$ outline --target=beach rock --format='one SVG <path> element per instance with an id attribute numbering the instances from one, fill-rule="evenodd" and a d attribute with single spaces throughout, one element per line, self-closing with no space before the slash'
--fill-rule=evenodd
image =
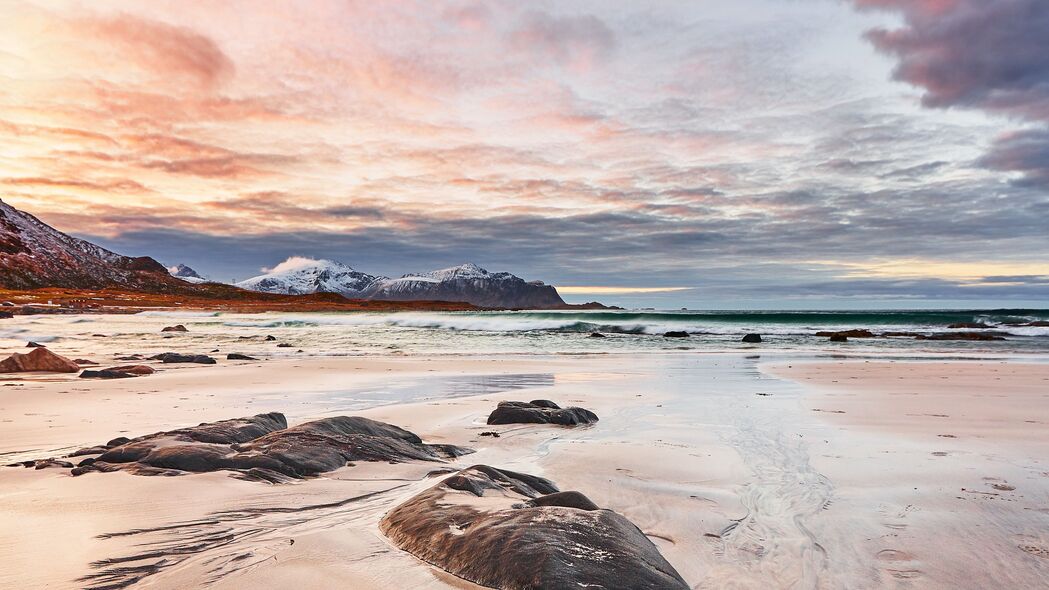
<path id="1" fill-rule="evenodd" d="M 916 332 L 904 331 L 890 331 L 879 334 L 880 337 L 916 337 L 920 335 L 920 334 Z"/>
<path id="2" fill-rule="evenodd" d="M 606 335 L 603 334 L 598 332 L 593 332 L 587 337 L 592 338 L 606 338 Z"/>
<path id="3" fill-rule="evenodd" d="M 42 344 L 36 343 L 38 342 L 29 341 L 26 346 L 26 348 L 46 348 L 46 346 Z"/>
<path id="4" fill-rule="evenodd" d="M 175 363 L 215 364 L 218 362 L 215 359 L 206 355 L 190 355 L 175 353 L 163 353 L 152 357 L 149 360 L 159 360 L 166 364 Z"/>
<path id="5" fill-rule="evenodd" d="M 669 331 L 663 334 L 663 338 L 685 338 L 689 337 L 688 332 L 684 331 Z"/>
<path id="6" fill-rule="evenodd" d="M 447 479 L 394 508 L 380 522 L 380 530 L 398 547 L 458 577 L 486 587 L 507 590 L 590 588 L 646 590 L 688 590 L 687 584 L 640 529 L 618 513 L 598 507 L 579 492 L 560 492 L 552 481 L 478 464 Z"/>
<path id="7" fill-rule="evenodd" d="M 828 339 L 832 342 L 848 342 L 848 336 L 844 333 L 831 333 Z"/>
<path id="8" fill-rule="evenodd" d="M 950 340 L 973 341 L 992 341 L 1005 340 L 1004 333 L 998 332 L 957 332 L 955 333 L 946 333 L 927 335 L 917 335 L 916 340 L 932 340 L 941 341 Z"/>
<path id="9" fill-rule="evenodd" d="M 866 329 L 850 329 L 852 330 L 836 331 L 820 331 L 816 333 L 816 337 L 833 337 L 836 335 L 840 335 L 849 338 L 873 338 L 877 335 Z"/>
<path id="10" fill-rule="evenodd" d="M 555 424 L 569 426 L 598 422 L 598 416 L 589 410 L 577 407 L 561 408 L 549 400 L 535 400 L 531 402 L 505 401 L 500 403 L 487 419 L 487 423 L 491 425 L 510 424 Z"/>
<path id="11" fill-rule="evenodd" d="M 0 319 L 12 319 L 14 318 L 14 314 L 12 312 L 4 311 L 0 311 Z"/>
<path id="12" fill-rule="evenodd" d="M 276 346 L 279 348 L 291 348 L 292 346 L 291 344 L 285 343 L 281 343 Z"/>
<path id="13" fill-rule="evenodd" d="M 92 463 L 75 468 L 71 473 L 78 475 L 92 471 L 106 472 L 120 470 L 139 475 L 177 475 L 225 470 L 238 472 L 242 478 L 276 482 L 305 478 L 340 468 L 357 461 L 389 462 L 424 461 L 444 461 L 473 451 L 449 445 L 424 444 L 417 435 L 395 426 L 363 418 L 341 416 L 309 422 L 289 428 L 284 416 L 278 412 L 212 423 L 144 436 L 115 445 L 109 445 Z"/>
<path id="14" fill-rule="evenodd" d="M 238 353 L 229 353 L 227 356 L 227 360 L 240 360 L 253 361 L 259 359 L 250 356 Z"/>
<path id="15" fill-rule="evenodd" d="M 276 337 L 275 337 L 271 335 L 267 335 L 264 339 L 266 341 L 275 341 L 277 340 Z"/>
<path id="16" fill-rule="evenodd" d="M 136 361 L 144 359 L 141 355 L 135 354 L 131 355 L 116 357 L 115 360 L 126 361 Z"/>
<path id="17" fill-rule="evenodd" d="M 80 371 L 80 367 L 76 363 L 69 359 L 56 354 L 45 348 L 37 348 L 26 354 L 14 354 L 0 362 L 0 373 L 27 372 L 46 372 L 75 373 Z"/>
<path id="18" fill-rule="evenodd" d="M 94 366 L 99 364 L 99 363 L 86 359 L 74 359 L 73 362 L 80 366 Z"/>
<path id="19" fill-rule="evenodd" d="M 180 324 L 178 325 L 164 327 L 161 331 L 164 332 L 188 332 L 188 329 L 183 325 Z"/>
<path id="20" fill-rule="evenodd" d="M 104 369 L 102 370 L 84 370 L 79 377 L 83 379 L 114 379 L 133 378 L 139 376 L 134 374 L 110 369 Z"/>
<path id="21" fill-rule="evenodd" d="M 742 342 L 747 343 L 760 343 L 763 341 L 761 335 L 754 333 L 750 333 L 752 334 L 747 334 L 742 338 Z"/>
<path id="22" fill-rule="evenodd" d="M 106 370 L 117 371 L 133 374 L 137 376 L 146 375 L 150 375 L 155 373 L 155 369 L 146 365 L 123 365 L 121 366 L 111 367 Z"/>

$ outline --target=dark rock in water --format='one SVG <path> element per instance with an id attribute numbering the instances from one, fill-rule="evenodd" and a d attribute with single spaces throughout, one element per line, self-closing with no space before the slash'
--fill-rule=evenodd
<path id="1" fill-rule="evenodd" d="M 949 333 L 926 335 L 917 335 L 915 339 L 922 340 L 937 340 L 941 341 L 948 340 L 977 341 L 992 341 L 1005 340 L 1004 333 L 1000 332 L 956 332 Z"/>
<path id="2" fill-rule="evenodd" d="M 267 335 L 264 339 L 266 341 L 275 341 L 277 340 L 276 337 L 275 337 L 271 335 Z"/>
<path id="3" fill-rule="evenodd" d="M 212 357 L 205 355 L 188 355 L 176 353 L 164 353 L 151 357 L 150 360 L 158 360 L 164 363 L 184 363 L 207 364 L 216 364 L 217 361 Z"/>
<path id="4" fill-rule="evenodd" d="M 188 332 L 188 329 L 184 325 L 178 324 L 180 325 L 170 326 L 165 327 L 160 331 L 165 332 Z"/>
<path id="5" fill-rule="evenodd" d="M 838 331 L 820 331 L 816 333 L 816 337 L 832 337 L 836 335 L 840 335 L 849 338 L 873 338 L 877 335 L 866 329 L 850 329 L 852 330 Z"/>
<path id="6" fill-rule="evenodd" d="M 4 311 L 0 311 L 0 319 L 12 319 L 14 318 L 14 314 L 12 312 Z"/>
<path id="7" fill-rule="evenodd" d="M 128 372 L 119 371 L 110 369 L 104 369 L 102 370 L 85 370 L 78 376 L 82 379 L 114 379 L 133 378 L 138 376 L 138 375 Z"/>
<path id="8" fill-rule="evenodd" d="M 669 331 L 665 333 L 664 332 L 663 337 L 668 338 L 685 338 L 689 337 L 688 332 L 684 331 Z"/>
<path id="9" fill-rule="evenodd" d="M 99 363 L 86 359 L 74 359 L 73 362 L 80 366 L 94 366 L 99 364 Z"/>
<path id="10" fill-rule="evenodd" d="M 1025 323 L 1019 324 L 1020 326 L 1033 327 L 1049 327 L 1049 321 L 1041 320 L 1032 321 Z"/>
<path id="11" fill-rule="evenodd" d="M 832 342 L 848 342 L 848 336 L 844 333 L 834 333 L 829 336 L 829 340 Z"/>
<path id="12" fill-rule="evenodd" d="M 36 343 L 38 342 L 29 341 L 26 346 L 26 348 L 46 348 L 46 346 L 42 344 Z"/>
<path id="13" fill-rule="evenodd" d="M 904 331 L 888 331 L 880 334 L 879 337 L 916 337 L 920 335 L 920 334 L 916 332 Z"/>
<path id="14" fill-rule="evenodd" d="M 484 437 L 488 437 L 499 438 L 500 436 L 501 435 L 497 432 L 493 431 L 484 431 L 479 434 L 479 436 Z"/>
<path id="15" fill-rule="evenodd" d="M 253 361 L 259 359 L 250 356 L 238 353 L 231 353 L 227 355 L 227 360 L 244 360 Z"/>
<path id="16" fill-rule="evenodd" d="M 491 425 L 504 424 L 555 424 L 568 426 L 598 422 L 598 416 L 589 410 L 577 407 L 561 408 L 548 400 L 536 400 L 532 402 L 505 401 L 499 403 L 497 407 L 488 418 L 487 423 Z"/>
<path id="17" fill-rule="evenodd" d="M 760 334 L 752 333 L 751 334 L 747 334 L 742 338 L 742 342 L 747 343 L 762 343 L 762 338 Z"/>
<path id="18" fill-rule="evenodd" d="M 283 414 L 269 413 L 247 418 L 228 420 L 144 436 L 115 445 L 107 444 L 105 449 L 91 464 L 76 467 L 72 473 L 78 475 L 91 471 L 105 472 L 123 470 L 139 475 L 180 475 L 187 472 L 236 471 L 246 478 L 275 482 L 308 477 L 340 468 L 357 461 L 403 462 L 408 461 L 440 461 L 460 456 L 473 451 L 449 445 L 425 445 L 418 436 L 395 426 L 359 417 L 335 417 L 309 422 L 289 428 Z M 81 450 L 77 454 L 93 454 L 94 448 Z"/>
<path id="19" fill-rule="evenodd" d="M 588 588 L 644 590 L 688 590 L 687 584 L 647 537 L 631 522 L 612 510 L 601 509 L 579 492 L 560 492 L 552 481 L 478 464 L 417 495 L 390 511 L 380 522 L 380 529 L 398 547 L 452 574 L 485 587 L 513 590 Z"/>
<path id="20" fill-rule="evenodd" d="M 56 354 L 45 348 L 34 348 L 31 352 L 24 354 L 15 353 L 0 363 L 0 373 L 27 372 L 48 372 L 75 373 L 80 371 L 79 365 L 69 359 Z"/>
<path id="21" fill-rule="evenodd" d="M 606 335 L 603 334 L 598 332 L 594 332 L 589 335 L 589 338 L 606 338 Z"/>

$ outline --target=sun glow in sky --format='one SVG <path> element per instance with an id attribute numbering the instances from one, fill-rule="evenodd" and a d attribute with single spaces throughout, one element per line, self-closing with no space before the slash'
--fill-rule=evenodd
<path id="1" fill-rule="evenodd" d="M 560 285 L 571 295 L 630 294 L 697 306 L 749 300 L 913 300 L 1049 301 L 1049 230 L 1049 66 L 1045 62 L 1049 25 L 1034 1 L 762 0 L 633 3 L 601 1 L 553 2 L 268 1 L 0 1 L 0 198 L 62 229 L 129 254 L 189 265 L 218 280 L 242 279 L 294 255 L 336 259 L 365 271 L 393 275 L 469 262 Z"/>

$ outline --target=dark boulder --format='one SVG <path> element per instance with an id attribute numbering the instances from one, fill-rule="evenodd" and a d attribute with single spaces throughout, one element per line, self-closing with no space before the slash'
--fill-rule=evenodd
<path id="1" fill-rule="evenodd" d="M 0 311 L 0 319 L 12 319 L 14 318 L 14 314 L 12 312 L 4 311 Z"/>
<path id="2" fill-rule="evenodd" d="M 843 333 L 834 333 L 829 336 L 829 341 L 834 342 L 848 342 L 848 336 Z"/>
<path id="3" fill-rule="evenodd" d="M 986 329 L 994 327 L 982 322 L 961 322 L 959 323 L 955 323 L 948 325 L 948 329 Z"/>
<path id="4" fill-rule="evenodd" d="M 277 340 L 276 337 L 275 337 L 271 335 L 267 335 L 264 339 L 266 341 L 275 341 Z"/>
<path id="5" fill-rule="evenodd" d="M 103 379 L 107 380 L 112 379 L 136 378 L 138 375 L 128 372 L 119 371 L 111 369 L 104 369 L 102 370 L 85 370 L 78 376 L 82 379 Z"/>
<path id="6" fill-rule="evenodd" d="M 873 338 L 877 335 L 866 329 L 849 329 L 851 330 L 837 331 L 820 331 L 816 333 L 816 337 L 832 337 L 836 335 L 840 335 L 849 338 Z"/>
<path id="7" fill-rule="evenodd" d="M 250 356 L 238 353 L 229 353 L 227 356 L 227 360 L 238 360 L 253 361 L 259 359 Z"/>
<path id="8" fill-rule="evenodd" d="M 460 472 L 392 509 L 380 522 L 380 529 L 396 546 L 452 574 L 485 587 L 513 590 L 592 588 L 644 590 L 688 590 L 687 584 L 640 529 L 618 513 L 600 508 L 579 492 L 560 492 L 552 482 L 538 477 L 478 465 Z"/>
<path id="9" fill-rule="evenodd" d="M 291 344 L 287 343 L 281 343 L 276 346 L 279 348 L 291 348 L 292 346 Z"/>
<path id="10" fill-rule="evenodd" d="M 100 364 L 96 362 L 86 359 L 73 359 L 73 362 L 80 366 L 94 366 Z"/>
<path id="11" fill-rule="evenodd" d="M 165 327 L 160 331 L 165 332 L 188 332 L 188 329 L 184 325 L 178 324 L 180 325 L 170 326 Z"/>
<path id="12" fill-rule="evenodd" d="M 1004 333 L 1000 332 L 953 332 L 928 335 L 918 335 L 915 339 L 922 340 L 929 340 L 946 341 L 950 340 L 971 341 L 994 341 L 1005 340 Z"/>
<path id="13" fill-rule="evenodd" d="M 689 333 L 685 331 L 669 331 L 663 334 L 664 338 L 689 338 Z"/>
<path id="14" fill-rule="evenodd" d="M 598 332 L 593 332 L 587 337 L 592 338 L 606 338 L 606 335 Z"/>
<path id="15" fill-rule="evenodd" d="M 549 400 L 535 400 L 531 402 L 505 401 L 499 403 L 497 407 L 486 420 L 489 425 L 512 424 L 554 424 L 570 426 L 582 424 L 590 424 L 598 421 L 597 415 L 588 410 L 577 407 L 561 408 Z"/>
<path id="16" fill-rule="evenodd" d="M 751 333 L 746 335 L 742 338 L 742 342 L 747 343 L 762 343 L 762 339 L 761 334 Z"/>
<path id="17" fill-rule="evenodd" d="M 176 475 L 223 470 L 237 471 L 242 478 L 277 482 L 303 478 L 334 470 L 356 461 L 402 462 L 409 461 L 443 461 L 472 451 L 454 446 L 424 444 L 418 436 L 395 426 L 359 417 L 335 417 L 309 422 L 289 428 L 282 413 L 269 413 L 247 418 L 234 419 L 149 435 L 116 444 L 113 440 L 94 461 L 73 469 L 74 476 L 93 471 L 105 472 L 123 470 L 140 475 Z M 92 447 L 76 454 L 91 454 L 100 448 Z"/>
<path id="18" fill-rule="evenodd" d="M 158 360 L 166 364 L 175 363 L 215 364 L 217 361 L 212 357 L 205 355 L 199 355 L 172 353 L 163 353 L 149 358 L 152 360 Z"/>

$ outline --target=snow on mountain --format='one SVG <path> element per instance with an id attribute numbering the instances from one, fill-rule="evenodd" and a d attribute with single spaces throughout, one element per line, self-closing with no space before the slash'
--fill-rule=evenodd
<path id="1" fill-rule="evenodd" d="M 422 273 L 405 275 L 399 278 L 378 277 L 359 272 L 339 262 L 298 257 L 292 257 L 262 275 L 240 282 L 236 286 L 251 290 L 284 294 L 306 294 L 318 292 L 334 292 L 353 298 L 399 301 L 446 301 L 465 302 L 484 307 L 503 308 L 555 308 L 565 305 L 555 288 L 538 281 L 528 282 L 507 272 L 491 273 L 473 263 Z"/>
<path id="2" fill-rule="evenodd" d="M 200 283 L 207 282 L 206 278 L 202 276 L 190 267 L 184 264 L 179 264 L 167 269 L 171 276 L 175 277 L 190 283 Z"/>
<path id="3" fill-rule="evenodd" d="M 491 273 L 476 265 L 470 263 L 424 273 L 405 275 L 398 279 L 390 279 L 378 282 L 366 293 L 372 299 L 404 301 L 430 300 L 467 302 L 481 307 L 535 309 L 560 307 L 565 304 L 554 287 L 545 284 L 540 281 L 528 282 L 510 273 L 505 272 Z"/>
<path id="4" fill-rule="evenodd" d="M 0 200 L 0 287 L 12 289 L 32 289 L 46 287 L 59 287 L 81 289 L 122 288 L 141 291 L 168 292 L 178 290 L 181 283 L 172 278 L 161 264 L 149 257 L 129 257 L 120 255 L 84 240 L 72 237 L 49 226 L 30 214 L 18 210 Z"/>
<path id="5" fill-rule="evenodd" d="M 344 264 L 328 260 L 319 260 L 301 257 L 291 257 L 271 269 L 264 269 L 267 273 L 237 283 L 236 286 L 250 290 L 270 293 L 287 294 L 307 294 L 321 292 L 337 293 L 352 298 L 361 298 L 374 283 L 386 279 L 359 272 Z"/>

